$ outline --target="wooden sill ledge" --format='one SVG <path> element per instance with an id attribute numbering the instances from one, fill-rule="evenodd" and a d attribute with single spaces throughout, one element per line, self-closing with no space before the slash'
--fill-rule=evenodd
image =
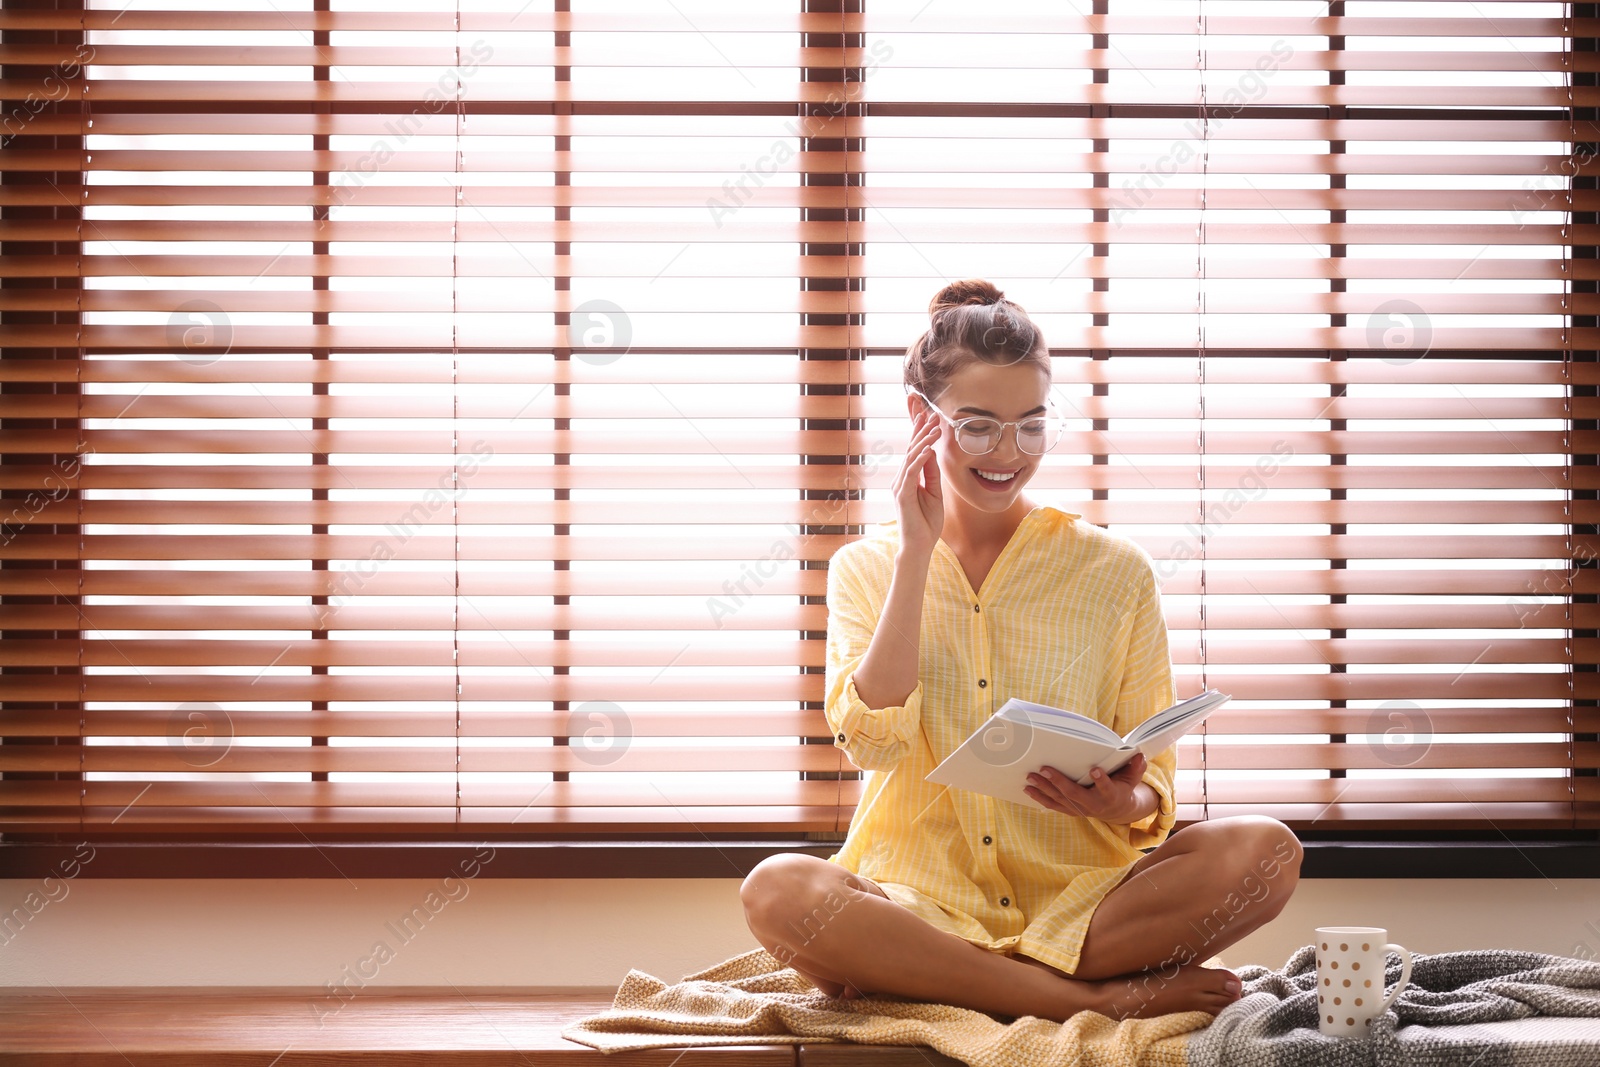
<path id="1" fill-rule="evenodd" d="M 720 1046 L 650 1050 L 607 1055 L 559 1036 L 565 1026 L 610 1007 L 613 989 L 517 993 L 447 990 L 368 992 L 345 1001 L 330 1001 L 324 992 L 171 988 L 67 989 L 9 988 L 0 998 L 0 1067 L 329 1067 L 348 1064 L 382 1064 L 386 1067 L 512 1067 L 710 1067 L 960 1067 L 960 1063 L 926 1048 L 840 1044 Z"/>

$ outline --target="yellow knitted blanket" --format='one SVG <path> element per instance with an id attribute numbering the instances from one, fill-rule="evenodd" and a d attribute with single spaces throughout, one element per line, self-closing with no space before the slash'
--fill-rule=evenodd
<path id="1" fill-rule="evenodd" d="M 1081 1012 L 1063 1024 L 1027 1015 L 1006 1023 L 982 1012 L 946 1005 L 885 998 L 846 1000 L 827 997 L 763 949 L 756 949 L 670 984 L 633 969 L 619 987 L 611 1009 L 568 1026 L 562 1036 L 605 1052 L 683 1046 L 833 1043 L 926 1046 L 975 1067 L 1185 1067 L 1188 1035 L 1209 1025 L 1213 1017 L 1200 1011 L 1118 1022 L 1094 1012 Z"/>

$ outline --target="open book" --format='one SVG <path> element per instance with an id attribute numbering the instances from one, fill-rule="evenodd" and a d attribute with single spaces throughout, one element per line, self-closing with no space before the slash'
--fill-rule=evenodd
<path id="1" fill-rule="evenodd" d="M 1012 697 L 925 778 L 930 782 L 957 787 L 1030 806 L 1039 806 L 1024 790 L 1028 774 L 1050 765 L 1085 786 L 1093 782 L 1089 772 L 1098 767 L 1110 775 L 1142 751 L 1148 758 L 1158 755 L 1232 697 L 1214 690 L 1208 690 L 1153 715 L 1122 738 L 1097 720 L 1069 711 Z"/>

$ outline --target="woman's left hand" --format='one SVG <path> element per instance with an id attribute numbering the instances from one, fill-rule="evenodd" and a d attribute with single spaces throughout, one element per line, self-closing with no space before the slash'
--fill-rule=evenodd
<path id="1" fill-rule="evenodd" d="M 1094 780 L 1091 786 L 1085 787 L 1050 766 L 1029 774 L 1025 791 L 1046 808 L 1070 815 L 1096 818 L 1113 825 L 1129 825 L 1149 814 L 1149 798 L 1154 792 L 1147 786 L 1140 787 L 1148 762 L 1141 752 L 1126 765 L 1110 775 L 1097 768 L 1091 772 Z"/>

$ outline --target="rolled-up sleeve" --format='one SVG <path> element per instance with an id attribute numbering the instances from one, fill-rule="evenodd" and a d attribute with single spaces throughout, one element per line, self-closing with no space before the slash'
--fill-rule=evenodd
<path id="1" fill-rule="evenodd" d="M 853 674 L 866 654 L 882 612 L 887 593 L 889 573 L 879 560 L 858 561 L 848 545 L 830 560 L 827 585 L 828 624 L 825 675 L 825 714 L 833 733 L 835 746 L 842 749 L 854 765 L 864 770 L 889 770 L 904 757 L 920 727 L 922 688 L 920 680 L 901 705 L 872 709 L 858 696 Z"/>
<path id="2" fill-rule="evenodd" d="M 1113 729 L 1123 736 L 1140 723 L 1174 703 L 1176 696 L 1166 627 L 1153 572 L 1143 579 L 1132 613 L 1127 650 Z M 1175 746 L 1149 759 L 1143 781 L 1155 791 L 1159 800 L 1157 812 L 1130 826 L 1129 843 L 1140 849 L 1153 847 L 1165 840 L 1175 823 L 1175 783 L 1177 758 Z"/>
<path id="3" fill-rule="evenodd" d="M 1149 763 L 1143 781 L 1156 792 L 1159 802 L 1157 811 L 1144 819 L 1130 825 L 1129 843 L 1136 848 L 1145 849 L 1160 845 L 1170 833 L 1175 823 L 1174 779 L 1176 758 L 1174 749 L 1169 749 L 1163 756 Z"/>

